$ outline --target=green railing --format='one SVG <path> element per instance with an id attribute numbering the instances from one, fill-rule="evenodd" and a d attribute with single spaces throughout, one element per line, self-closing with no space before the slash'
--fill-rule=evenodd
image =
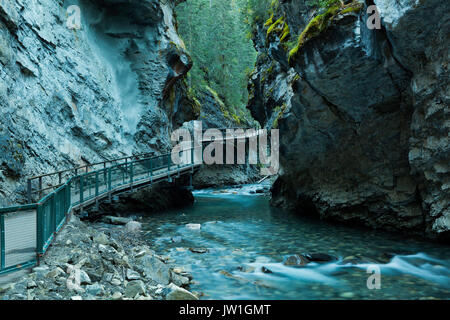
<path id="1" fill-rule="evenodd" d="M 25 205 L 5 208 L 0 208 L 0 275 L 21 269 L 32 267 L 38 264 L 40 258 L 47 250 L 57 233 L 63 226 L 72 211 L 91 204 L 122 189 L 149 184 L 166 178 L 170 179 L 171 175 L 189 172 L 189 169 L 194 170 L 194 147 L 191 147 L 191 163 L 173 165 L 170 154 L 150 158 L 148 154 L 134 156 L 111 160 L 30 178 L 27 183 L 27 191 L 29 204 Z M 57 184 L 44 187 L 42 182 L 44 177 L 56 177 Z M 36 203 L 32 203 L 32 194 L 37 194 L 39 199 Z M 32 183 L 35 179 L 38 183 L 38 188 L 34 189 Z M 77 174 L 84 169 L 85 173 Z M 99 166 L 103 168 L 94 171 Z M 50 194 L 44 195 L 47 190 Z M 120 160 L 125 162 L 117 164 Z M 227 129 L 219 129 L 223 132 Z M 63 182 L 66 177 L 67 181 Z"/>
<path id="2" fill-rule="evenodd" d="M 157 180 L 162 180 L 183 172 L 189 172 L 189 169 L 194 170 L 194 163 L 176 165 L 172 163 L 171 154 L 160 156 L 140 159 L 115 165 L 98 170 L 73 176 L 55 190 L 45 196 L 36 203 L 26 205 L 4 208 L 0 208 L 0 275 L 21 269 L 33 267 L 38 264 L 39 259 L 47 250 L 57 233 L 63 226 L 72 210 L 91 204 L 113 193 L 134 186 L 150 184 Z"/>

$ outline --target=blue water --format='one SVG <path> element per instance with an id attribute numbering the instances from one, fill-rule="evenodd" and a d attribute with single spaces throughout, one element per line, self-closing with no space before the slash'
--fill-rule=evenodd
<path id="1" fill-rule="evenodd" d="M 258 186 L 248 186 L 240 189 L 208 190 L 195 192 L 196 201 L 192 207 L 143 217 L 149 243 L 159 254 L 169 256 L 173 262 L 192 274 L 195 282 L 190 289 L 201 294 L 201 299 L 450 299 L 450 247 L 439 244 L 416 240 L 378 231 L 339 226 L 307 218 L 269 206 L 267 196 L 249 193 Z M 340 259 L 331 263 L 311 263 L 302 268 L 289 267 L 282 264 L 283 259 L 289 255 L 302 253 L 328 253 Z M 380 270 L 380 289 L 369 289 L 367 283 L 373 272 Z M 361 263 L 343 265 L 341 260 L 350 256 L 357 257 Z M 191 252 L 189 248 L 205 248 L 209 251 L 203 254 Z M 190 230 L 185 224 L 201 224 L 201 230 Z M 181 237 L 181 242 L 173 243 L 173 237 Z M 263 267 L 271 270 L 270 274 L 262 272 Z M 386 257 L 385 253 L 395 253 L 395 255 Z"/>

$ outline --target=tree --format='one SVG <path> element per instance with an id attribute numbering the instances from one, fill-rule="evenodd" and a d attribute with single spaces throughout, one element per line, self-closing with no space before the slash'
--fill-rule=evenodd
<path id="1" fill-rule="evenodd" d="M 253 69 L 256 59 L 256 52 L 251 41 L 247 36 L 250 26 L 245 23 L 247 16 L 248 0 L 190 0 L 177 6 L 176 11 L 178 19 L 179 31 L 182 38 L 186 40 L 187 48 L 193 59 L 194 65 L 188 76 L 188 80 L 195 92 L 202 91 L 205 86 L 209 86 L 221 96 L 230 112 L 239 115 L 244 113 L 248 98 L 247 85 L 247 69 Z"/>

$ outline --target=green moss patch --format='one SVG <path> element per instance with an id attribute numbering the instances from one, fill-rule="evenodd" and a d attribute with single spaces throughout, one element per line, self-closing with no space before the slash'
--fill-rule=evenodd
<path id="1" fill-rule="evenodd" d="M 296 46 L 290 50 L 288 58 L 290 65 L 293 62 L 306 42 L 316 37 L 326 30 L 330 25 L 334 19 L 338 15 L 342 15 L 350 13 L 357 13 L 361 11 L 363 4 L 357 1 L 351 3 L 343 6 L 335 4 L 327 8 L 325 12 L 314 17 L 308 24 L 300 35 L 297 42 Z"/>

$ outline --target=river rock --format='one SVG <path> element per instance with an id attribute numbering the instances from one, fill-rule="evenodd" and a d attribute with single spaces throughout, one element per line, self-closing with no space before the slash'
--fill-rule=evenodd
<path id="1" fill-rule="evenodd" d="M 30 289 L 36 288 L 37 286 L 36 282 L 32 280 L 29 280 L 27 284 L 27 288 Z M 0 291 L 1 293 L 1 288 Z"/>
<path id="2" fill-rule="evenodd" d="M 93 296 L 101 295 L 104 291 L 104 287 L 98 283 L 97 283 L 90 285 L 86 286 L 86 293 Z"/>
<path id="3" fill-rule="evenodd" d="M 198 299 L 195 295 L 188 291 L 172 283 L 167 287 L 169 291 L 166 296 L 167 301 L 168 300 L 198 300 Z"/>
<path id="4" fill-rule="evenodd" d="M 82 285 L 91 284 L 92 282 L 89 276 L 86 271 L 82 270 L 80 270 L 80 284 Z"/>
<path id="5" fill-rule="evenodd" d="M 126 274 L 127 281 L 128 280 L 139 280 L 141 277 L 139 273 L 131 269 L 127 269 Z"/>
<path id="6" fill-rule="evenodd" d="M 73 269 L 70 274 L 66 281 L 66 286 L 69 291 L 74 291 L 79 293 L 83 293 L 85 289 L 81 288 L 80 274 L 80 270 L 78 269 Z"/>
<path id="7" fill-rule="evenodd" d="M 349 299 L 354 298 L 355 294 L 351 292 L 345 292 L 341 294 L 340 295 L 341 298 Z"/>
<path id="8" fill-rule="evenodd" d="M 320 253 L 314 253 L 312 254 L 304 254 L 304 255 L 308 260 L 312 262 L 316 262 L 320 263 L 325 262 L 337 261 L 339 259 L 336 257 L 328 254 Z"/>
<path id="9" fill-rule="evenodd" d="M 105 233 L 102 232 L 100 233 L 94 237 L 93 241 L 98 244 L 107 245 L 110 243 L 109 238 Z"/>
<path id="10" fill-rule="evenodd" d="M 171 271 L 171 282 L 180 287 L 185 287 L 189 285 L 190 281 L 190 279 L 189 278 L 177 273 L 173 271 Z"/>
<path id="11" fill-rule="evenodd" d="M 358 257 L 354 256 L 350 256 L 346 257 L 341 261 L 337 264 L 343 265 L 350 264 L 355 265 L 359 263 L 360 263 L 361 260 Z"/>
<path id="12" fill-rule="evenodd" d="M 187 229 L 194 230 L 200 230 L 201 228 L 201 224 L 187 224 L 186 227 Z"/>
<path id="13" fill-rule="evenodd" d="M 114 292 L 112 296 L 111 297 L 112 300 L 121 300 L 123 295 L 122 294 L 121 292 Z"/>
<path id="14" fill-rule="evenodd" d="M 97 268 L 88 268 L 84 269 L 87 274 L 91 280 L 92 281 L 97 282 L 101 280 L 103 276 L 103 267 L 101 263 L 100 263 Z"/>
<path id="15" fill-rule="evenodd" d="M 108 261 L 114 261 L 115 258 L 119 258 L 120 260 L 120 257 L 117 251 L 113 247 L 105 245 L 100 244 L 98 247 L 98 249 L 100 253 L 102 258 Z"/>
<path id="16" fill-rule="evenodd" d="M 49 267 L 47 266 L 40 266 L 38 267 L 34 267 L 32 270 L 32 272 L 36 274 L 37 277 L 42 277 L 46 275 L 49 271 Z"/>
<path id="17" fill-rule="evenodd" d="M 173 243 L 178 243 L 182 242 L 182 237 L 180 236 L 175 236 L 177 237 L 172 237 L 171 240 Z"/>
<path id="18" fill-rule="evenodd" d="M 158 283 L 166 285 L 170 283 L 170 271 L 169 266 L 154 256 L 150 255 L 146 255 L 139 259 L 140 265 L 136 268 L 140 268 L 146 279 L 150 279 L 155 281 Z"/>
<path id="19" fill-rule="evenodd" d="M 129 221 L 125 226 L 126 231 L 131 233 L 135 233 L 141 231 L 142 228 L 142 224 L 138 222 L 134 221 Z"/>
<path id="20" fill-rule="evenodd" d="M 293 255 L 284 259 L 283 263 L 285 266 L 302 267 L 307 265 L 310 261 L 309 259 L 302 255 Z"/>
<path id="21" fill-rule="evenodd" d="M 46 277 L 49 278 L 56 278 L 62 274 L 65 274 L 64 270 L 63 270 L 59 267 L 56 268 L 46 274 Z"/>
<path id="22" fill-rule="evenodd" d="M 269 269 L 263 266 L 261 269 L 262 272 L 267 274 L 271 274 L 274 272 Z"/>
<path id="23" fill-rule="evenodd" d="M 103 218 L 102 216 L 102 221 L 109 224 L 116 225 L 125 225 L 133 220 L 131 218 L 121 217 L 108 216 L 104 216 Z"/>
<path id="24" fill-rule="evenodd" d="M 124 296 L 128 298 L 134 298 L 138 295 L 142 295 L 146 293 L 145 285 L 143 281 L 139 280 L 134 280 L 136 281 L 132 281 L 127 284 L 125 289 Z"/>
<path id="25" fill-rule="evenodd" d="M 203 254 L 208 252 L 209 250 L 206 248 L 189 248 L 190 251 L 194 253 L 196 253 Z"/>

